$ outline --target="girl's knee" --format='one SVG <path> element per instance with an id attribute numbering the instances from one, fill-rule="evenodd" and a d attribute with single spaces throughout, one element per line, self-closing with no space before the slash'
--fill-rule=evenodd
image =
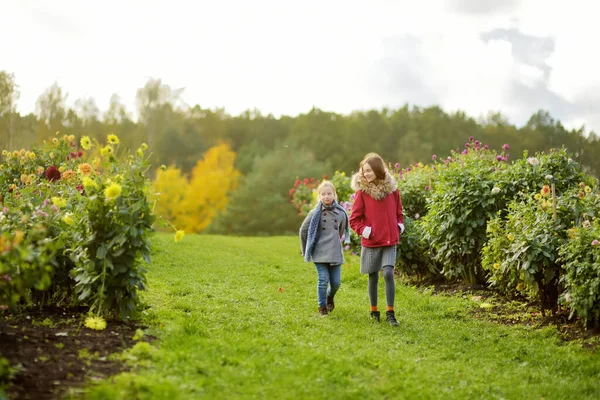
<path id="1" fill-rule="evenodd" d="M 383 269 L 383 276 L 385 280 L 393 279 L 394 277 L 394 267 L 392 266 L 385 266 Z"/>

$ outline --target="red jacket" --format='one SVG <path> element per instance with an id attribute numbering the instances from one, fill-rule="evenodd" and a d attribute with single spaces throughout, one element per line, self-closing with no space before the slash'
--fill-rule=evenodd
<path id="1" fill-rule="evenodd" d="M 400 232 L 399 223 L 404 224 L 404 218 L 402 208 L 402 204 L 395 180 L 389 180 L 390 175 L 386 180 L 385 186 L 374 189 L 364 185 L 364 181 L 358 177 L 354 180 L 354 188 L 357 189 L 349 221 L 352 230 L 361 235 L 361 245 L 365 247 L 379 247 L 396 245 L 399 241 Z M 366 226 L 371 226 L 371 232 L 368 239 L 362 238 L 362 234 Z M 381 199 L 377 200 L 364 191 L 370 191 Z M 388 192 L 391 188 L 393 191 Z"/>

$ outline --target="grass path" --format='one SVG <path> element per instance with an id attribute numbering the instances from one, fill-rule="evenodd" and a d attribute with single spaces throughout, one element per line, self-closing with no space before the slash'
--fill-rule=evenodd
<path id="1" fill-rule="evenodd" d="M 371 323 L 368 317 L 367 279 L 358 272 L 358 257 L 349 258 L 342 271 L 342 286 L 336 298 L 336 309 L 328 318 L 318 317 L 316 301 L 316 273 L 313 265 L 302 261 L 296 237 L 245 238 L 189 235 L 179 244 L 172 243 L 172 235 L 159 234 L 152 239 L 156 249 L 148 275 L 149 291 L 142 296 L 149 307 L 146 316 L 152 333 L 160 339 L 150 348 L 139 347 L 125 356 L 136 365 L 132 371 L 90 388 L 89 398 L 210 399 L 495 399 L 600 399 L 600 355 L 571 344 L 562 344 L 551 329 L 537 330 L 499 325 L 470 318 L 468 308 L 476 306 L 468 300 L 427 295 L 409 287 L 398 285 L 396 306 L 400 327 Z M 380 304 L 384 302 L 383 285 L 380 281 Z"/>

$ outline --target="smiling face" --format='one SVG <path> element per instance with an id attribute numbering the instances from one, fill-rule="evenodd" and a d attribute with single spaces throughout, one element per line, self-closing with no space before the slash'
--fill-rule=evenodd
<path id="1" fill-rule="evenodd" d="M 369 163 L 364 163 L 362 167 L 362 173 L 365 179 L 370 183 L 376 179 L 376 175 Z"/>
<path id="2" fill-rule="evenodd" d="M 332 204 L 334 199 L 335 199 L 335 193 L 334 189 L 330 186 L 329 185 L 325 185 L 320 188 L 319 193 L 319 200 L 324 204 L 328 206 Z"/>

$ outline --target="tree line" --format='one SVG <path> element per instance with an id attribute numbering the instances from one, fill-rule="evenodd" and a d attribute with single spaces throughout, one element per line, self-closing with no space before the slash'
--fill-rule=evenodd
<path id="1" fill-rule="evenodd" d="M 420 162 L 427 163 L 435 155 L 446 157 L 452 150 L 461 149 L 470 136 L 476 137 L 491 148 L 500 149 L 505 142 L 510 144 L 510 152 L 518 159 L 525 149 L 532 153 L 563 146 L 595 176 L 600 176 L 600 138 L 593 132 L 586 133 L 584 127 L 568 130 L 545 110 L 536 111 L 525 125 L 518 127 L 497 111 L 476 119 L 461 111 L 449 113 L 437 106 L 423 107 L 407 104 L 397 109 L 383 108 L 340 114 L 315 108 L 295 116 L 277 117 L 250 109 L 238 115 L 231 115 L 221 108 L 204 108 L 200 105 L 187 106 L 181 100 L 183 89 L 173 88 L 159 79 L 150 79 L 136 93 L 137 121 L 116 94 L 111 97 L 107 110 L 102 113 L 92 98 L 75 100 L 73 107 L 66 106 L 67 94 L 56 82 L 39 95 L 34 113 L 22 115 L 17 111 L 18 87 L 13 74 L 0 70 L 0 148 L 10 150 L 33 147 L 60 130 L 61 134 L 85 135 L 100 141 L 110 132 L 121 138 L 121 147 L 135 150 L 144 142 L 152 153 L 153 175 L 159 165 L 175 166 L 187 175 L 209 149 L 225 142 L 236 155 L 235 167 L 241 174 L 241 180 L 225 213 L 214 220 L 209 229 L 224 233 L 258 234 L 291 232 L 297 229 L 298 218 L 294 207 L 289 203 L 288 192 L 296 177 L 332 175 L 336 170 L 352 174 L 365 152 L 378 152 L 385 160 L 405 166 Z"/>

